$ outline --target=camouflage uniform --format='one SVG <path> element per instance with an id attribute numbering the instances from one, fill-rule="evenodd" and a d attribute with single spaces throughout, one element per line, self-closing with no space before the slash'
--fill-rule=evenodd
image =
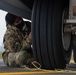
<path id="1" fill-rule="evenodd" d="M 25 25 L 25 28 L 23 28 L 25 32 L 23 35 L 23 29 L 22 31 L 14 26 L 8 25 L 7 24 L 7 29 L 5 34 L 4 37 L 4 43 L 3 41 L 5 50 L 2 55 L 2 56 L 5 64 L 9 66 L 19 66 L 27 64 L 27 60 L 28 60 L 33 56 L 31 54 L 27 52 L 28 50 L 31 46 L 31 40 L 28 38 L 27 37 L 28 33 L 27 35 L 27 27 L 25 23 L 24 27 Z"/>

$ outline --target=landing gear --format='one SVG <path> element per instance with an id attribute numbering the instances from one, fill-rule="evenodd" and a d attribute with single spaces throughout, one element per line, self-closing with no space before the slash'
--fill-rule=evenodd
<path id="1" fill-rule="evenodd" d="M 63 69 L 65 68 L 67 63 L 69 63 L 70 58 L 71 54 L 71 35 L 70 33 L 66 33 L 65 35 L 64 30 L 64 22 L 63 22 L 65 18 L 68 18 L 68 16 L 66 17 L 64 16 L 68 13 L 69 15 L 68 11 L 69 5 L 69 0 L 35 0 L 33 11 L 32 18 L 32 32 L 33 42 L 33 46 L 34 50 L 33 51 L 35 59 L 42 65 L 42 68 L 47 69 L 55 69 L 60 68 L 58 69 Z"/>

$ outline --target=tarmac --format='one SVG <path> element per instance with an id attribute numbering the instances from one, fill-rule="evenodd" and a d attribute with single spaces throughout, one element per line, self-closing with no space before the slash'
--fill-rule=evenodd
<path id="1" fill-rule="evenodd" d="M 2 59 L 0 61 L 0 75 L 76 75 L 76 63 L 72 62 L 68 65 L 67 65 L 65 70 L 48 70 L 40 69 L 36 69 L 32 68 L 32 69 L 27 68 L 13 67 L 9 67 L 5 66 Z"/>

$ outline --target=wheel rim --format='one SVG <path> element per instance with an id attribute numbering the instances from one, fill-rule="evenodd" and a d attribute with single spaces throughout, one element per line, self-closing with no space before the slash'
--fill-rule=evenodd
<path id="1" fill-rule="evenodd" d="M 65 25 L 64 23 L 64 19 L 68 19 L 69 15 L 69 9 L 67 8 L 65 8 L 63 12 L 62 21 L 62 40 L 63 48 L 67 51 L 69 49 L 71 40 L 71 33 L 64 33 L 64 29 Z"/>

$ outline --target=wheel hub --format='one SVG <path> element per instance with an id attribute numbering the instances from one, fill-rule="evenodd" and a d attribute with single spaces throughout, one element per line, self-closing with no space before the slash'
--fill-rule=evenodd
<path id="1" fill-rule="evenodd" d="M 70 46 L 71 37 L 71 33 L 67 32 L 64 32 L 65 27 L 64 29 L 65 25 L 66 26 L 64 22 L 65 19 L 68 19 L 69 15 L 69 9 L 67 7 L 66 10 L 65 8 L 63 12 L 62 23 L 62 40 L 63 46 L 65 50 L 68 50 Z"/>

